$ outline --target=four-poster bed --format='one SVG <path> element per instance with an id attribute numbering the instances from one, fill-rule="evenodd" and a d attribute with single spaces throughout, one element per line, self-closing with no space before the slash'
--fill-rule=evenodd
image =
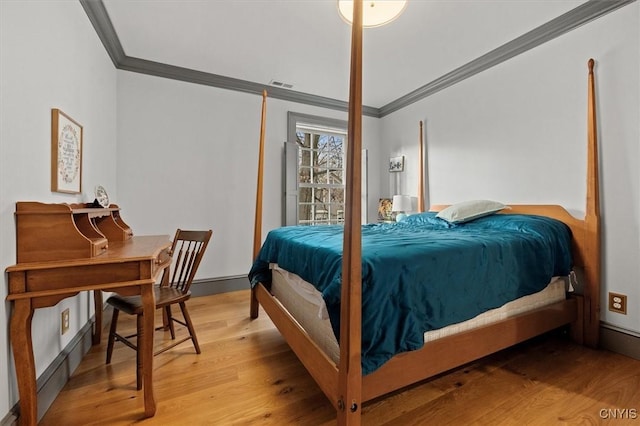
<path id="1" fill-rule="evenodd" d="M 584 268 L 583 292 L 535 309 L 472 329 L 427 342 L 419 349 L 397 354 L 367 375 L 362 374 L 361 348 L 363 307 L 362 302 L 362 230 L 360 218 L 361 85 L 362 43 L 361 2 L 355 2 L 352 39 L 351 78 L 350 86 L 345 219 L 341 257 L 341 279 L 339 313 L 339 360 L 332 359 L 306 331 L 263 282 L 252 282 L 251 303 L 251 318 L 257 317 L 260 303 L 309 372 L 337 410 L 338 424 L 359 424 L 362 403 L 417 382 L 559 327 L 570 325 L 572 338 L 594 347 L 598 344 L 600 259 L 599 250 L 599 208 L 593 60 L 589 61 L 587 202 L 585 219 L 581 220 L 572 216 L 562 207 L 554 205 L 510 205 L 511 209 L 502 213 L 545 216 L 563 222 L 571 231 L 572 239 L 570 243 L 574 267 Z M 261 236 L 262 188 L 266 93 L 263 93 L 263 101 L 254 239 L 254 260 L 259 256 Z M 420 157 L 419 210 L 424 208 L 422 126 L 420 122 Z M 432 210 L 440 210 L 445 206 L 433 206 Z"/>

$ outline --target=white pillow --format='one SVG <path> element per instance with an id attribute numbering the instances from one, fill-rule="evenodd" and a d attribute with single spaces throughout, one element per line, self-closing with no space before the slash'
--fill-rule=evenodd
<path id="1" fill-rule="evenodd" d="M 495 201 L 487 200 L 472 200 L 454 204 L 440 211 L 436 216 L 451 223 L 461 223 L 470 221 L 474 219 L 495 213 L 507 207 L 506 205 Z"/>

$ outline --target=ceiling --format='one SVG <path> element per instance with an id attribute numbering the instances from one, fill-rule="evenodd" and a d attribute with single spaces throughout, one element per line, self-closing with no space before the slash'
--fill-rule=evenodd
<path id="1" fill-rule="evenodd" d="M 348 99 L 350 41 L 350 27 L 339 15 L 335 0 L 102 0 L 124 52 L 128 56 L 267 85 L 274 80 L 294 85 L 290 90 L 344 101 Z M 363 104 L 380 108 L 463 65 L 584 3 L 580 0 L 411 0 L 400 17 L 388 25 L 363 30 Z"/>

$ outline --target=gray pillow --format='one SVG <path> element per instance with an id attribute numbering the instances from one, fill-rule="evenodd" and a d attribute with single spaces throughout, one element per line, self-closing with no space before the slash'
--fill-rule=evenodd
<path id="1" fill-rule="evenodd" d="M 499 202 L 488 200 L 471 200 L 454 204 L 444 209 L 437 214 L 438 217 L 452 223 L 461 223 L 470 221 L 477 218 L 490 215 L 508 207 L 505 205 Z"/>

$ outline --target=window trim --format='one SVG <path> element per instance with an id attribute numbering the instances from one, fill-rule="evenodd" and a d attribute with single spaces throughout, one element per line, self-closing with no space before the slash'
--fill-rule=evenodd
<path id="1" fill-rule="evenodd" d="M 285 226 L 298 225 L 298 193 L 299 187 L 297 173 L 297 156 L 296 133 L 298 128 L 308 126 L 310 130 L 316 127 L 329 130 L 329 133 L 346 134 L 348 122 L 343 120 L 299 113 L 289 111 L 287 115 L 287 141 L 291 142 L 285 142 L 284 164 L 285 168 L 283 177 L 284 183 L 284 188 L 282 212 L 282 221 Z M 295 153 L 287 151 L 293 150 L 294 145 L 296 146 Z M 294 154 L 296 159 L 295 164 L 293 163 Z M 348 143 L 346 136 L 344 144 Z"/>
<path id="2" fill-rule="evenodd" d="M 312 115 L 293 112 L 289 111 L 287 116 L 288 122 L 287 141 L 296 141 L 296 130 L 299 123 L 307 124 L 335 130 L 343 129 L 348 130 L 347 121 L 343 120 Z"/>
<path id="3" fill-rule="evenodd" d="M 288 111 L 287 116 L 287 141 L 294 141 L 284 143 L 283 162 L 283 174 L 282 221 L 283 226 L 298 225 L 298 189 L 297 162 L 298 156 L 296 140 L 296 130 L 300 124 L 303 128 L 305 124 L 313 127 L 317 126 L 326 129 L 333 130 L 340 134 L 348 130 L 348 122 L 344 120 Z M 367 223 L 368 175 L 368 154 L 366 149 L 363 149 L 362 156 L 362 223 Z M 348 134 L 345 143 L 349 143 Z"/>

